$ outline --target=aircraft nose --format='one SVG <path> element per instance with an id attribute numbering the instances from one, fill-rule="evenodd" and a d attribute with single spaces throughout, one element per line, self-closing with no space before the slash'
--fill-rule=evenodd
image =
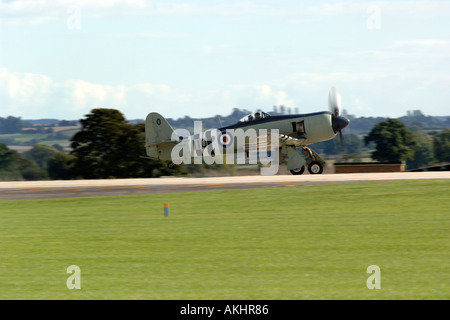
<path id="1" fill-rule="evenodd" d="M 342 116 L 336 116 L 338 117 L 333 117 L 332 122 L 333 131 L 336 133 L 348 126 L 350 120 Z"/>

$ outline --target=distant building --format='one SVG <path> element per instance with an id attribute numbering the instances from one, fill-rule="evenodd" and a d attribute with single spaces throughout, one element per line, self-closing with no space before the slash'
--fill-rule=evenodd
<path id="1" fill-rule="evenodd" d="M 410 117 L 420 117 L 425 115 L 420 111 L 422 110 L 408 110 L 407 112 L 407 116 Z"/>

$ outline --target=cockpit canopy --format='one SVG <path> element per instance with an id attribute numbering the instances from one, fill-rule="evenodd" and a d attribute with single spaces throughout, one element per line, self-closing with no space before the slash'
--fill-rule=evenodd
<path id="1" fill-rule="evenodd" d="M 253 115 L 253 113 L 246 116 L 240 119 L 239 122 L 246 122 L 257 121 L 265 118 L 270 117 L 270 114 L 263 112 L 258 112 L 254 113 Z"/>

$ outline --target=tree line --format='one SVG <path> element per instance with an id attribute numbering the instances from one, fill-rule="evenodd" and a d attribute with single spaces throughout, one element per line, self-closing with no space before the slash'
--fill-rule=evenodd
<path id="1" fill-rule="evenodd" d="M 37 144 L 30 150 L 22 154 L 8 148 L 5 144 L 0 142 L 0 180 L 82 179 L 129 178 L 148 177 L 157 177 L 165 175 L 184 175 L 201 171 L 207 166 L 176 167 L 175 169 L 169 169 L 166 162 L 151 160 L 145 157 L 145 123 L 129 123 L 120 111 L 113 109 L 98 108 L 92 110 L 85 118 L 80 120 L 81 128 L 71 139 L 72 152 L 65 152 L 56 146 Z M 317 152 L 327 154 L 341 150 L 341 154 L 358 154 L 362 148 L 370 148 L 372 159 L 379 161 L 399 162 L 406 161 L 408 169 L 428 165 L 434 162 L 450 162 L 450 128 L 424 135 L 420 130 L 412 131 L 402 122 L 396 119 L 387 119 L 376 124 L 368 134 L 362 138 L 355 134 L 349 134 L 345 136 L 345 145 L 341 145 L 335 139 L 313 145 Z M 220 166 L 221 170 L 230 171 L 230 166 Z M 218 169 L 218 165 L 211 167 Z"/>
<path id="2" fill-rule="evenodd" d="M 82 128 L 72 137 L 71 142 L 72 151 L 69 153 L 59 150 L 55 147 L 42 144 L 37 144 L 29 151 L 22 155 L 15 151 L 10 149 L 4 144 L 0 142 L 0 179 L 7 180 L 73 179 L 129 178 L 146 177 L 156 177 L 164 175 L 176 175 L 184 173 L 183 168 L 169 169 L 166 163 L 142 158 L 145 154 L 145 127 L 144 123 L 130 124 L 118 110 L 100 108 L 92 110 L 81 122 Z"/>
<path id="3" fill-rule="evenodd" d="M 34 126 L 32 122 L 41 122 L 38 120 L 35 121 L 31 120 L 24 120 L 20 117 L 9 116 L 5 118 L 0 116 L 0 134 L 31 133 L 29 134 L 36 133 L 52 133 L 53 131 L 50 127 L 59 126 L 63 127 L 66 126 L 76 126 L 78 122 L 77 120 L 61 120 L 54 123 L 50 125 L 46 125 L 46 128 L 39 126 Z M 29 130 L 23 130 L 33 128 L 33 131 Z"/>

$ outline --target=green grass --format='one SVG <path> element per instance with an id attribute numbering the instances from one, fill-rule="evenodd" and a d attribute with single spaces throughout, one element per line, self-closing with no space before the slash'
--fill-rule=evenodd
<path id="1" fill-rule="evenodd" d="M 0 136 L 0 140 L 3 139 L 15 140 L 15 143 L 25 143 L 29 142 L 33 140 L 41 140 L 45 139 L 50 135 L 45 133 L 40 134 L 34 133 L 36 134 L 29 134 L 17 133 L 15 134 L 1 134 Z"/>
<path id="2" fill-rule="evenodd" d="M 449 180 L 359 183 L 260 189 L 158 194 L 131 196 L 35 200 L 8 200 L 0 202 L 0 299 L 450 299 L 449 221 L 450 207 Z M 70 290 L 66 287 L 67 269 L 72 264 L 81 268 L 81 290 Z M 377 264 L 381 270 L 381 290 L 368 290 L 366 268 Z M 171 204 L 169 217 L 164 217 L 164 202 Z"/>
<path id="3" fill-rule="evenodd" d="M 5 134 L 0 134 L 0 141 L 5 141 L 9 145 L 27 145 L 39 143 L 43 144 L 50 145 L 58 144 L 64 147 L 70 146 L 70 140 L 75 133 L 79 131 L 78 129 L 67 129 L 59 132 L 59 136 L 57 133 L 27 133 Z M 49 137 L 54 137 L 53 139 L 49 140 Z"/>

